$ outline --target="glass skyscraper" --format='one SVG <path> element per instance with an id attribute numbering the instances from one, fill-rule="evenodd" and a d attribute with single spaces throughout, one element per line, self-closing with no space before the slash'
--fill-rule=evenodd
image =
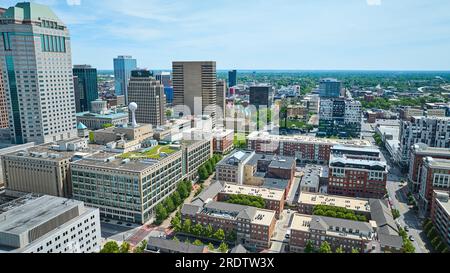
<path id="1" fill-rule="evenodd" d="M 128 83 L 131 75 L 131 71 L 135 70 L 137 67 L 137 60 L 132 58 L 131 56 L 119 56 L 114 59 L 114 65 L 115 87 L 115 92 L 116 96 L 125 96 L 125 104 L 128 104 L 128 91 L 127 93 Z"/>
<path id="2" fill-rule="evenodd" d="M 80 101 L 76 103 L 77 107 L 76 112 L 82 112 L 91 111 L 91 102 L 98 99 L 98 90 L 97 73 L 97 69 L 93 68 L 89 65 L 74 65 L 73 72 L 74 76 L 78 77 L 78 83 L 82 87 L 78 90 L 82 90 L 82 94 L 79 94 L 79 97 L 76 96 Z"/>
<path id="3" fill-rule="evenodd" d="M 228 83 L 229 87 L 233 87 L 237 85 L 237 72 L 236 70 L 232 70 L 228 72 Z"/>

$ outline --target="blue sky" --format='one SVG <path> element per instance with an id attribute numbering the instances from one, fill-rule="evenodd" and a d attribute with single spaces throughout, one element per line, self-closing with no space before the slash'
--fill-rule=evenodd
<path id="1" fill-rule="evenodd" d="M 415 70 L 450 70 L 450 1 L 446 0 L 34 0 L 39 3 L 50 5 L 61 19 L 70 27 L 74 64 L 91 64 L 100 69 L 112 69 L 112 58 L 118 55 L 131 55 L 138 59 L 138 66 L 153 69 L 168 69 L 174 60 L 215 60 L 219 69 L 360 69 Z M 9 7 L 18 1 L 2 0 L 0 6 Z"/>

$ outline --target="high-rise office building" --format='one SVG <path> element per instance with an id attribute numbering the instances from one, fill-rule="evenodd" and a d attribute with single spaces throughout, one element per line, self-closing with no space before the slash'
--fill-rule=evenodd
<path id="1" fill-rule="evenodd" d="M 237 85 L 237 70 L 232 70 L 228 72 L 228 81 L 229 87 L 233 87 Z"/>
<path id="2" fill-rule="evenodd" d="M 222 114 L 223 117 L 225 117 L 225 108 L 226 104 L 225 102 L 227 89 L 226 82 L 225 80 L 218 80 L 216 86 L 216 103 L 218 107 L 218 111 L 220 110 Z"/>
<path id="3" fill-rule="evenodd" d="M 71 51 L 69 31 L 65 25 L 53 12 L 49 7 L 29 2 L 22 2 L 10 8 L 0 16 L 0 31 L 3 35 L 0 39 L 0 68 L 4 73 L 4 80 L 7 98 L 9 105 L 9 126 L 11 130 L 11 138 L 13 143 L 18 144 L 29 142 L 42 143 L 72 138 L 77 136 L 71 55 Z"/>
<path id="4" fill-rule="evenodd" d="M 165 122 L 165 108 L 166 98 L 164 92 L 164 86 L 154 78 L 152 73 L 148 70 L 142 69 L 138 69 L 131 72 L 131 77 L 129 82 L 128 91 L 129 102 L 135 102 L 139 106 L 135 112 L 137 122 L 140 123 L 151 124 L 155 127 L 162 126 Z"/>
<path id="5" fill-rule="evenodd" d="M 80 109 L 77 109 L 77 112 L 91 111 L 90 106 L 91 108 L 91 102 L 98 99 L 98 92 L 97 73 L 97 69 L 89 65 L 75 65 L 73 68 L 73 75 L 78 77 L 78 84 L 81 84 L 82 86 L 83 93 L 80 99 Z"/>
<path id="6" fill-rule="evenodd" d="M 115 96 L 124 96 L 126 105 L 128 104 L 127 95 L 128 82 L 131 75 L 131 71 L 137 68 L 137 60 L 132 58 L 131 56 L 119 56 L 114 59 L 114 66 L 115 88 Z"/>
<path id="7" fill-rule="evenodd" d="M 98 90 L 97 73 L 97 69 L 92 67 L 89 65 L 75 65 L 73 69 L 73 74 L 78 77 L 78 84 L 81 84 L 83 92 L 82 97 L 81 95 L 79 104 L 80 108 L 75 111 L 80 112 L 91 111 L 90 107 L 92 101 L 98 100 Z"/>
<path id="8" fill-rule="evenodd" d="M 171 75 L 171 73 L 169 72 L 161 72 L 155 75 L 156 80 L 158 80 L 165 86 L 163 87 L 168 87 L 172 86 Z"/>
<path id="9" fill-rule="evenodd" d="M 83 112 L 81 106 L 81 102 L 84 97 L 85 93 L 84 92 L 82 82 L 81 84 L 80 79 L 79 77 L 74 75 L 73 78 L 74 92 L 75 100 L 76 112 L 78 113 Z"/>
<path id="10" fill-rule="evenodd" d="M 7 128 L 9 127 L 8 116 L 8 110 L 6 98 L 6 92 L 5 87 L 3 83 L 2 71 L 0 68 L 0 128 Z"/>
<path id="11" fill-rule="evenodd" d="M 249 101 L 250 105 L 253 105 L 258 108 L 261 106 L 265 106 L 269 109 L 271 107 L 273 103 L 273 99 L 274 91 L 273 87 L 269 85 L 259 85 L 257 86 L 251 86 L 250 89 L 250 96 Z"/>
<path id="12" fill-rule="evenodd" d="M 320 81 L 319 90 L 319 94 L 321 98 L 336 98 L 341 96 L 342 84 L 342 82 L 336 79 L 326 78 L 328 79 L 323 79 Z"/>
<path id="13" fill-rule="evenodd" d="M 175 113 L 181 113 L 184 109 L 179 106 L 186 106 L 190 108 L 191 114 L 196 114 L 195 110 L 198 105 L 194 108 L 195 102 L 195 98 L 199 98 L 202 104 L 201 110 L 202 114 L 209 115 L 212 117 L 213 123 L 215 126 L 216 96 L 216 82 L 217 78 L 216 71 L 216 62 L 212 61 L 200 61 L 198 62 L 173 62 L 173 77 L 174 97 Z M 199 112 L 200 108 L 196 110 Z"/>

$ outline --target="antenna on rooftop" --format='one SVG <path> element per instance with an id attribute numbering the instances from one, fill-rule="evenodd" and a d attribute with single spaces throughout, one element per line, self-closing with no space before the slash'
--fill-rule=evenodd
<path id="1" fill-rule="evenodd" d="M 138 108 L 137 103 L 133 102 L 129 104 L 129 110 L 131 111 L 132 117 L 132 127 L 138 127 L 138 125 L 136 121 L 135 112 L 137 109 Z"/>

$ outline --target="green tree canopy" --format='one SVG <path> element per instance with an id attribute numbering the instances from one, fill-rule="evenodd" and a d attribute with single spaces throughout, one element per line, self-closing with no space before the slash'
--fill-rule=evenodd
<path id="1" fill-rule="evenodd" d="M 110 241 L 106 243 L 101 250 L 100 253 L 119 253 L 119 245 L 114 241 Z"/>
<path id="2" fill-rule="evenodd" d="M 325 242 L 322 243 L 319 249 L 319 252 L 322 253 L 332 253 L 331 247 L 329 243 L 325 241 Z"/>

